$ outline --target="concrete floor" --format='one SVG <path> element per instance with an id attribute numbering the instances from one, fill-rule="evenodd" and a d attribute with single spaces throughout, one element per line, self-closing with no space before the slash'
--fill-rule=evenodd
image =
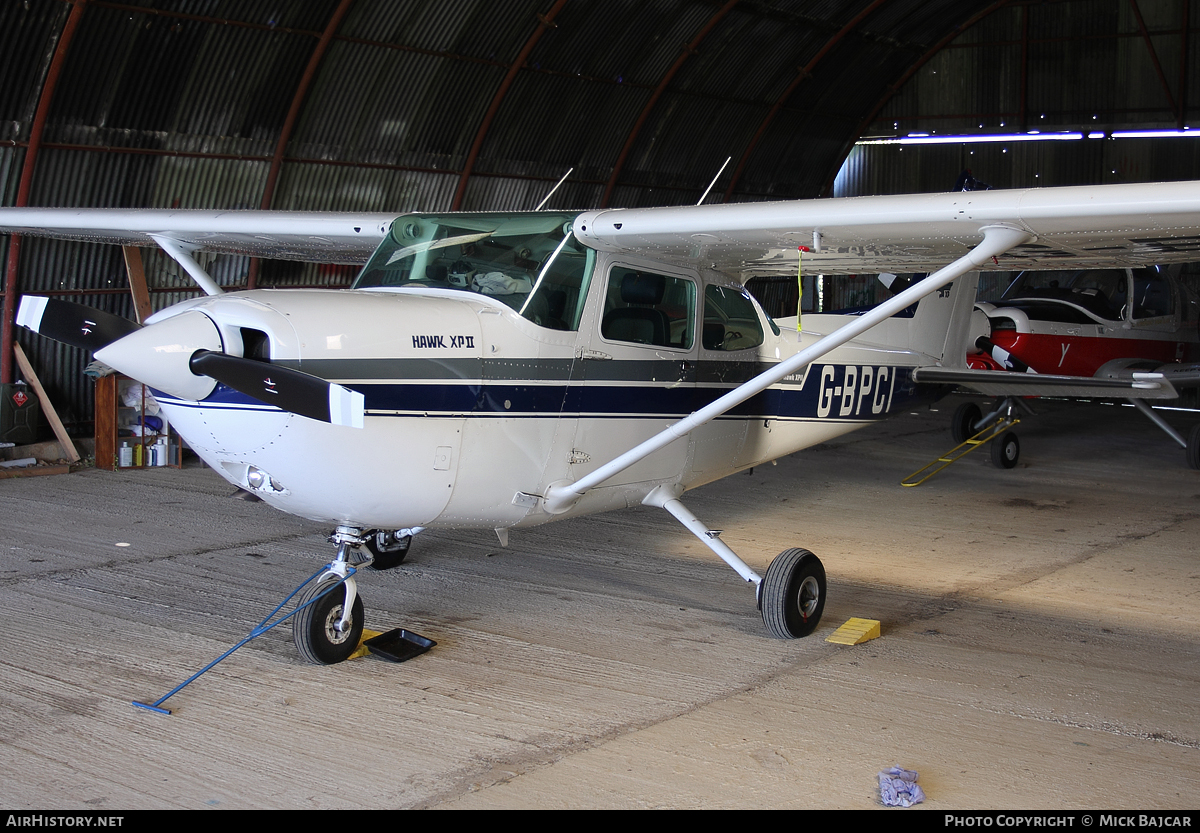
<path id="1" fill-rule="evenodd" d="M 897 481 L 947 447 L 951 401 L 935 414 L 908 415 L 689 494 L 688 505 L 760 572 L 780 549 L 803 545 L 821 555 L 829 575 L 829 601 L 816 636 L 788 643 L 765 637 L 751 590 L 661 510 L 642 509 L 515 532 L 507 550 L 488 532 L 425 532 L 401 569 L 363 577 L 368 628 L 404 626 L 438 641 L 434 651 L 400 666 L 369 658 L 324 668 L 299 661 L 285 626 L 253 642 L 169 701 L 171 717 L 131 707 L 130 700 L 154 700 L 229 647 L 332 552 L 322 528 L 228 496 L 232 489 L 204 468 L 67 475 L 0 482 L 0 618 L 12 639 L 0 657 L 0 805 L 10 809 L 529 807 L 879 807 L 876 772 L 896 764 L 919 771 L 930 809 L 1194 809 L 1200 767 L 1200 473 L 1185 468 L 1182 451 L 1129 408 L 1054 405 L 1020 427 L 1024 453 L 1018 469 L 999 472 L 976 454 L 919 488 L 903 490 Z M 883 637 L 858 647 L 836 647 L 823 639 L 851 615 L 883 620 Z"/>

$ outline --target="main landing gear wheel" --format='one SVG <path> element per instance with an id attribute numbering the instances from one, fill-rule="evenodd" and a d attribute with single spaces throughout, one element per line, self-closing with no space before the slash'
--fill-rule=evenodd
<path id="1" fill-rule="evenodd" d="M 385 570 L 394 568 L 404 562 L 409 551 L 412 541 L 412 535 L 399 535 L 395 532 L 385 531 L 378 531 L 366 537 L 364 545 L 372 554 L 373 560 L 369 565 L 376 570 Z"/>
<path id="2" fill-rule="evenodd" d="M 345 598 L 345 585 L 334 589 L 298 613 L 293 618 L 293 640 L 301 657 L 312 664 L 333 664 L 346 660 L 358 648 L 364 624 L 364 610 L 361 598 L 356 592 L 348 628 L 344 631 L 337 629 L 342 617 Z M 297 602 L 301 605 L 318 596 L 331 585 L 332 580 L 312 583 L 305 588 Z"/>
<path id="3" fill-rule="evenodd" d="M 1186 457 L 1189 467 L 1193 469 L 1200 469 L 1200 423 L 1192 428 L 1189 433 L 1186 448 Z"/>
<path id="4" fill-rule="evenodd" d="M 1016 466 L 1019 458 L 1020 448 L 1018 436 L 1010 430 L 997 439 L 992 441 L 991 452 L 991 459 L 994 466 L 1004 469 L 1011 469 Z"/>
<path id="5" fill-rule="evenodd" d="M 981 409 L 974 403 L 967 402 L 957 408 L 952 418 L 951 427 L 952 437 L 956 443 L 962 444 L 976 433 L 975 425 L 982 419 Z"/>
<path id="6" fill-rule="evenodd" d="M 764 624 L 771 635 L 777 638 L 788 639 L 807 636 L 816 628 L 822 615 L 826 594 L 826 575 L 820 560 L 807 549 L 793 548 L 784 551 L 771 562 L 761 583 L 759 604 Z"/>

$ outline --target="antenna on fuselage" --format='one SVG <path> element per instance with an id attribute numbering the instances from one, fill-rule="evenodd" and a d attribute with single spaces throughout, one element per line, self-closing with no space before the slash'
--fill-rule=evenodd
<path id="1" fill-rule="evenodd" d="M 731 160 L 731 157 L 727 157 L 724 164 L 723 164 L 698 202 L 697 205 L 701 205 L 704 201 Z"/>
<path id="2" fill-rule="evenodd" d="M 538 205 L 534 210 L 536 211 L 540 211 L 546 203 L 555 192 L 563 183 L 566 179 L 573 171 L 573 167 L 567 171 L 558 182 Z"/>

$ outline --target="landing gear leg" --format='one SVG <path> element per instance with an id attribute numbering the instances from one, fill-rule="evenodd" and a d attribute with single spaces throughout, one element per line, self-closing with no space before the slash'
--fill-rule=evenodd
<path id="1" fill-rule="evenodd" d="M 642 503 L 665 509 L 669 512 L 747 581 L 756 585 L 758 605 L 768 631 L 775 637 L 787 639 L 808 636 L 817 627 L 823 610 L 826 593 L 826 578 L 822 563 L 810 551 L 791 548 L 775 558 L 769 566 L 765 578 L 758 575 L 719 538 L 720 530 L 709 529 L 683 505 L 679 498 L 683 491 L 679 486 L 664 486 L 654 489 Z"/>
<path id="2" fill-rule="evenodd" d="M 358 593 L 350 562 L 352 551 L 364 543 L 361 529 L 342 526 L 337 529 L 331 539 L 338 547 L 337 554 L 324 573 L 310 583 L 299 595 L 297 605 L 304 606 L 293 618 L 293 640 L 301 657 L 314 664 L 334 664 L 349 658 L 358 647 L 364 624 L 364 606 Z"/>
<path id="3" fill-rule="evenodd" d="M 1128 401 L 1184 449 L 1187 462 L 1191 469 L 1200 469 L 1200 425 L 1193 427 L 1186 440 L 1142 399 L 1130 398 Z"/>
<path id="4" fill-rule="evenodd" d="M 374 556 L 369 565 L 373 570 L 388 570 L 400 565 L 404 562 L 410 549 L 413 537 L 424 529 L 423 526 L 405 529 L 393 530 L 371 530 L 364 534 L 364 547 Z"/>

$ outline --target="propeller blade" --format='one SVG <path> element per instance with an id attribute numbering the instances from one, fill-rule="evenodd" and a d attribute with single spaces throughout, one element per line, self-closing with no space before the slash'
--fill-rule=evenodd
<path id="1" fill-rule="evenodd" d="M 1014 354 L 997 345 L 985 336 L 979 336 L 976 341 L 976 347 L 987 353 L 999 364 L 1006 369 L 1014 372 L 1036 374 L 1036 371 Z"/>
<path id="2" fill-rule="evenodd" d="M 192 356 L 189 365 L 194 373 L 211 377 L 233 389 L 280 409 L 323 422 L 360 428 L 364 426 L 364 395 L 302 371 L 282 367 L 265 362 L 201 349 Z"/>
<path id="3" fill-rule="evenodd" d="M 142 328 L 136 322 L 95 308 L 75 303 L 39 296 L 22 296 L 15 323 L 40 334 L 63 343 L 93 351 L 98 350 L 119 339 Z"/>

